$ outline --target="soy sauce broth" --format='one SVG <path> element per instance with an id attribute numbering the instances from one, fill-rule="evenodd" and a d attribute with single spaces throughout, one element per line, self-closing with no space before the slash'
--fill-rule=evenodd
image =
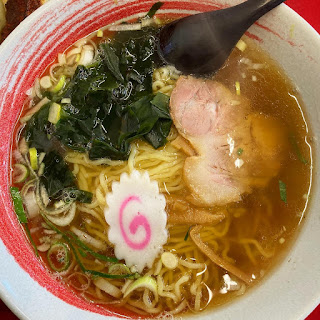
<path id="1" fill-rule="evenodd" d="M 226 85 L 230 90 L 236 92 L 235 83 L 240 82 L 241 94 L 249 99 L 254 111 L 280 119 L 288 133 L 288 152 L 282 164 L 278 176 L 272 180 L 266 188 L 256 191 L 245 197 L 241 206 L 247 207 L 248 213 L 233 220 L 228 236 L 233 237 L 236 243 L 239 236 L 239 230 L 242 230 L 241 236 L 248 237 L 255 233 L 260 244 L 266 249 L 273 248 L 274 256 L 269 259 L 261 258 L 252 263 L 238 243 L 230 249 L 230 256 L 236 261 L 238 266 L 255 277 L 255 283 L 263 278 L 281 262 L 293 244 L 304 220 L 307 216 L 307 207 L 311 199 L 312 169 L 312 132 L 308 124 L 307 117 L 304 112 L 305 108 L 298 90 L 278 64 L 274 61 L 248 37 L 243 37 L 244 42 L 248 45 L 244 52 L 234 49 L 231 55 L 222 69 L 214 76 L 214 80 L 218 81 Z M 231 301 L 236 294 L 231 293 L 229 297 L 221 295 L 216 296 L 212 304 L 217 306 Z M 265 210 L 265 221 L 257 221 L 255 214 L 264 204 L 268 198 L 269 204 L 269 210 Z M 287 203 L 281 200 L 279 186 L 279 179 L 286 184 Z"/>
<path id="2" fill-rule="evenodd" d="M 233 216 L 229 231 L 224 238 L 231 243 L 228 255 L 235 262 L 236 266 L 247 273 L 254 275 L 255 280 L 252 285 L 247 288 L 254 287 L 262 279 L 278 264 L 292 244 L 297 234 L 304 217 L 306 208 L 309 201 L 312 177 L 312 135 L 305 119 L 304 108 L 299 92 L 276 63 L 250 39 L 243 38 L 248 45 L 244 53 L 237 49 L 233 51 L 225 66 L 214 76 L 214 80 L 221 82 L 235 93 L 235 83 L 239 81 L 241 94 L 250 100 L 254 112 L 265 114 L 281 120 L 288 133 L 288 152 L 281 164 L 281 169 L 279 173 L 265 188 L 254 190 L 252 194 L 243 196 L 243 200 L 238 203 L 229 204 L 224 208 L 231 213 L 239 212 Z M 222 277 L 226 274 L 225 270 L 219 269 L 216 273 L 212 272 L 212 277 L 218 276 L 215 280 L 208 280 L 208 284 L 214 295 L 208 307 L 215 307 L 232 301 L 239 296 L 239 292 L 220 293 Z M 248 239 L 254 237 L 266 252 L 273 253 L 268 259 L 262 256 L 249 258 L 245 248 L 238 239 Z M 280 198 L 279 180 L 285 183 L 287 199 L 286 203 Z M 42 218 L 29 222 L 30 228 L 38 228 L 42 222 Z M 71 224 L 80 228 L 83 222 L 79 216 Z M 47 256 L 41 252 L 41 257 L 44 263 L 48 265 Z M 113 249 L 109 248 L 104 254 L 113 256 Z M 203 254 L 199 253 L 202 261 L 208 260 Z M 210 261 L 207 266 L 211 271 L 214 267 Z M 192 301 L 193 297 L 186 294 L 187 301 Z M 36 232 L 34 237 L 39 238 L 42 232 Z M 93 37 L 93 42 L 100 41 L 97 37 Z M 61 279 L 68 284 L 68 279 Z M 82 293 L 73 288 L 77 294 Z M 185 226 L 186 232 L 190 226 Z M 204 294 L 203 299 L 209 299 Z M 69 228 L 63 228 L 65 232 Z M 237 208 L 243 210 L 238 212 Z M 124 315 L 128 311 L 123 311 Z"/>

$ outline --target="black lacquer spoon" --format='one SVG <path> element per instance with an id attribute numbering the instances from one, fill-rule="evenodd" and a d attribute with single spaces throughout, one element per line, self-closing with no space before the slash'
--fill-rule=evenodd
<path id="1" fill-rule="evenodd" d="M 202 13 L 186 17 L 175 21 L 163 27 L 160 31 L 158 48 L 161 58 L 169 64 L 173 65 L 180 71 L 186 74 L 204 75 L 213 73 L 220 69 L 241 37 L 250 26 L 262 16 L 286 0 L 248 0 L 238 5 L 225 9 Z"/>

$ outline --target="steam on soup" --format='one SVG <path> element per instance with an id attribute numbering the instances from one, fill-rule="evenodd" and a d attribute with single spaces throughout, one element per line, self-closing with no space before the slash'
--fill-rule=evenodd
<path id="1" fill-rule="evenodd" d="M 13 148 L 13 185 L 11 190 L 19 220 L 26 223 L 26 229 L 36 253 L 50 272 L 61 277 L 65 284 L 86 300 L 105 306 L 112 303 L 139 315 L 179 314 L 189 310 L 199 312 L 210 306 L 217 306 L 243 294 L 265 276 L 291 241 L 303 217 L 309 198 L 311 166 L 310 134 L 302 112 L 299 94 L 277 65 L 248 39 L 243 38 L 223 68 L 215 75 L 205 79 L 182 75 L 171 66 L 165 65 L 158 59 L 155 46 L 158 18 L 143 20 L 133 25 L 118 25 L 119 31 L 101 30 L 79 41 L 58 56 L 32 88 L 16 131 L 17 135 Z"/>

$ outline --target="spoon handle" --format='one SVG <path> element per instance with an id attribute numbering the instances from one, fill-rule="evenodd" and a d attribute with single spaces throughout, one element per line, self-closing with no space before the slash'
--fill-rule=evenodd
<path id="1" fill-rule="evenodd" d="M 252 24 L 261 17 L 268 12 L 285 1 L 286 0 L 247 0 L 247 1 L 239 5 L 239 9 L 241 7 L 247 12 L 248 24 L 250 25 Z"/>

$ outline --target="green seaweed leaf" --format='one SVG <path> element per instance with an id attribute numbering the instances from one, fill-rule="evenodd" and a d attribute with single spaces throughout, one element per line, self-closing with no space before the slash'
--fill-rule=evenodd
<path id="1" fill-rule="evenodd" d="M 162 2 L 155 2 L 157 3 L 153 4 L 146 16 L 146 17 L 151 18 L 155 15 L 158 10 L 162 7 L 164 3 Z"/>
<path id="2" fill-rule="evenodd" d="M 286 185 L 283 181 L 279 180 L 279 185 L 280 199 L 285 203 L 287 203 L 287 192 Z"/>
<path id="3" fill-rule="evenodd" d="M 111 46 L 107 43 L 100 44 L 100 48 L 102 53 L 102 58 L 106 64 L 106 65 L 115 77 L 115 78 L 123 83 L 124 79 L 120 71 L 119 66 L 119 59 L 118 57 Z"/>

